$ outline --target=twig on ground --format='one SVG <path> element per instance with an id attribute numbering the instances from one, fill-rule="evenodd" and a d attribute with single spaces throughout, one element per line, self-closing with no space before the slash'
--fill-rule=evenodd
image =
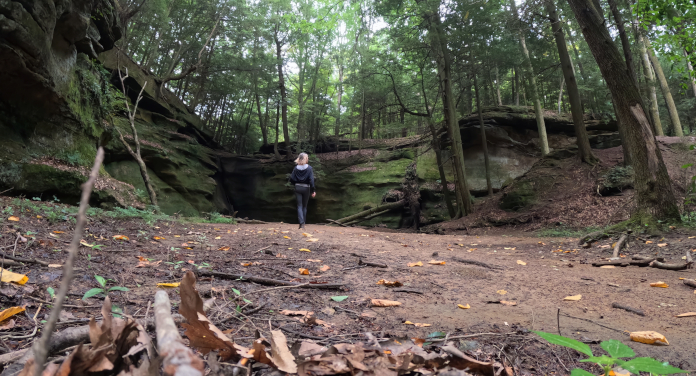
<path id="1" fill-rule="evenodd" d="M 252 282 L 264 285 L 277 286 L 295 286 L 300 285 L 300 283 L 290 282 L 246 275 L 240 274 L 235 274 L 210 271 L 198 270 L 197 273 L 201 276 L 213 276 L 221 278 Z M 310 283 L 300 287 L 303 288 L 326 289 L 339 289 L 345 286 L 342 284 L 314 284 Z"/>
<path id="2" fill-rule="evenodd" d="M 676 271 L 681 270 L 685 270 L 689 268 L 691 264 L 687 263 L 677 264 L 672 264 L 660 262 L 656 260 L 650 263 L 649 266 L 660 269 L 671 270 Z"/>
<path id="3" fill-rule="evenodd" d="M 622 309 L 627 311 L 641 316 L 645 316 L 645 315 L 644 311 L 639 309 L 635 308 L 625 305 L 615 302 L 611 304 L 613 308 Z"/>
<path id="4" fill-rule="evenodd" d="M 623 234 L 616 243 L 613 252 L 612 258 L 618 258 L 620 250 L 622 249 L 628 237 L 628 235 L 627 234 Z"/>
<path id="5" fill-rule="evenodd" d="M 324 340 L 328 337 L 322 337 L 314 336 L 295 331 L 284 327 L 280 326 L 280 324 L 271 323 L 273 327 L 275 327 L 279 329 L 298 336 L 304 338 L 318 340 Z"/>
<path id="6" fill-rule="evenodd" d="M 684 285 L 691 287 L 696 289 L 696 281 L 687 280 L 683 280 Z"/>
<path id="7" fill-rule="evenodd" d="M 358 264 L 361 265 L 379 268 L 388 268 L 388 265 L 386 264 L 381 264 L 377 263 L 367 262 L 362 261 L 362 259 L 359 259 Z"/>
<path id="8" fill-rule="evenodd" d="M 264 292 L 281 289 L 297 288 L 309 285 L 309 283 L 302 283 L 302 284 L 287 286 L 281 286 L 270 288 L 252 291 L 248 292 L 242 295 L 258 294 L 256 293 L 259 293 Z"/>
<path id="9" fill-rule="evenodd" d="M 49 264 L 48 262 L 36 259 L 29 259 L 18 257 L 7 255 L 3 253 L 3 257 L 12 260 L 25 263 L 33 263 L 45 266 L 48 266 Z"/>
<path id="10" fill-rule="evenodd" d="M 495 270 L 499 270 L 504 269 L 502 266 L 494 265 L 479 261 L 475 260 L 464 259 L 456 257 L 453 257 L 452 260 L 458 262 L 466 264 L 474 265 L 483 267 Z"/>
<path id="11" fill-rule="evenodd" d="M 77 221 L 69 251 L 63 270 L 63 278 L 57 294 L 56 293 L 55 302 L 48 319 L 43 328 L 41 338 L 34 345 L 34 357 L 35 361 L 34 376 L 41 376 L 44 369 L 44 365 L 48 355 L 50 339 L 52 335 L 59 317 L 65 299 L 72 282 L 74 275 L 74 262 L 77 255 L 80 240 L 84 232 L 84 228 L 86 223 L 86 211 L 89 204 L 89 200 L 94 183 L 99 173 L 100 167 L 104 158 L 104 149 L 99 147 L 97 153 L 88 181 L 82 185 L 82 192 Z"/>
<path id="12" fill-rule="evenodd" d="M 83 306 L 75 305 L 63 304 L 63 307 L 70 308 L 101 308 L 101 306 Z M 37 298 L 27 295 L 23 297 L 27 298 L 46 304 L 54 304 L 56 303 L 52 302 L 47 301 Z"/>
<path id="13" fill-rule="evenodd" d="M 163 365 L 168 374 L 193 376 L 198 375 L 202 376 L 204 367 L 202 359 L 194 354 L 187 346 L 185 346 L 173 319 L 171 313 L 171 306 L 168 295 L 165 291 L 160 290 L 155 294 L 154 313 L 156 327 L 157 347 L 158 351 L 163 357 Z"/>
<path id="14" fill-rule="evenodd" d="M 600 323 L 598 323 L 592 320 L 584 318 L 573 316 L 563 313 L 562 315 L 566 317 L 572 318 L 589 322 L 602 327 L 618 332 L 628 335 L 628 332 L 610 327 Z"/>
<path id="15" fill-rule="evenodd" d="M 247 312 L 245 312 L 245 315 L 251 315 L 256 313 L 263 309 L 267 304 L 267 302 L 261 304 L 255 308 L 252 309 Z"/>

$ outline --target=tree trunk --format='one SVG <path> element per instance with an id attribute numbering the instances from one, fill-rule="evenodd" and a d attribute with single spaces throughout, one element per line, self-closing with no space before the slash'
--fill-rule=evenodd
<path id="1" fill-rule="evenodd" d="M 276 105 L 276 111 L 275 132 L 274 152 L 276 159 L 281 159 L 280 154 L 278 149 L 279 133 L 280 111 L 280 101 L 278 101 Z"/>
<path id="2" fill-rule="evenodd" d="M 489 154 L 488 151 L 486 135 L 485 131 L 485 127 L 482 114 L 482 105 L 480 99 L 478 82 L 475 74 L 474 77 L 474 83 L 475 93 L 477 105 L 477 109 L 479 120 L 481 135 L 481 139 L 484 158 L 485 171 L 485 175 L 487 187 L 488 195 L 491 196 L 493 195 L 493 191 L 490 174 Z"/>
<path id="3" fill-rule="evenodd" d="M 536 79 L 524 35 L 519 29 L 517 33 L 520 45 L 524 58 L 526 66 L 526 74 L 530 82 L 532 93 L 532 100 L 534 101 L 534 105 L 541 148 L 542 155 L 547 155 L 549 152 L 549 147 L 544 120 L 543 111 L 540 100 Z M 515 0 L 510 1 L 513 19 L 520 23 L 515 2 Z"/>
<path id="4" fill-rule="evenodd" d="M 516 65 L 513 69 L 514 77 L 514 87 L 516 88 L 514 97 L 515 105 L 515 106 L 519 106 L 520 104 L 520 88 L 519 79 Z"/>
<path id="5" fill-rule="evenodd" d="M 565 77 L 563 76 L 561 76 L 561 81 L 559 90 L 559 94 L 557 103 L 558 109 L 558 114 L 560 115 L 562 112 L 563 95 L 563 91 L 565 84 Z"/>
<path id="6" fill-rule="evenodd" d="M 499 78 L 499 70 L 496 64 L 495 69 L 495 81 L 498 104 L 498 106 L 502 106 L 503 105 L 502 100 L 500 89 Z"/>
<path id="7" fill-rule="evenodd" d="M 557 47 L 561 63 L 561 67 L 567 88 L 578 148 L 581 160 L 586 163 L 593 165 L 599 161 L 592 152 L 583 118 L 583 110 L 577 82 L 572 62 L 569 55 L 561 23 L 553 0 L 546 0 L 545 2 Z M 563 86 L 561 84 L 561 91 Z"/>
<path id="8" fill-rule="evenodd" d="M 638 210 L 631 215 L 642 224 L 655 224 L 652 219 L 680 222 L 681 218 L 668 173 L 646 115 L 638 88 L 627 72 L 622 57 L 606 27 L 600 10 L 596 9 L 590 0 L 568 0 L 580 26 L 590 49 L 611 92 L 619 118 L 625 126 L 627 139 L 635 174 L 635 185 Z"/>
<path id="9" fill-rule="evenodd" d="M 683 131 L 676 106 L 670 90 L 669 85 L 660 63 L 648 38 L 644 39 L 649 56 L 657 76 L 668 110 L 669 115 L 671 120 L 675 135 L 679 137 L 683 137 Z"/>
<path id="10" fill-rule="evenodd" d="M 290 139 L 288 125 L 288 119 L 287 96 L 285 82 L 283 72 L 282 44 L 278 37 L 278 33 L 276 30 L 275 37 L 277 65 L 279 80 L 279 85 L 281 97 L 283 132 L 286 151 L 286 159 L 291 159 L 293 155 L 290 145 Z"/>
<path id="11" fill-rule="evenodd" d="M 338 137 L 340 133 L 341 108 L 342 99 L 343 91 L 343 65 L 339 63 L 338 65 L 339 71 L 338 99 L 337 104 L 338 109 L 336 118 L 336 122 L 334 132 L 334 136 Z"/>
<path id="12" fill-rule="evenodd" d="M 451 58 L 444 31 L 443 32 L 439 13 L 436 12 L 429 15 L 431 37 L 433 38 L 433 45 L 437 48 L 438 62 L 438 69 L 443 91 L 443 106 L 445 121 L 448 127 L 452 144 L 452 149 L 454 156 L 454 163 L 457 181 L 457 190 L 461 200 L 458 209 L 463 215 L 467 215 L 473 211 L 469 190 L 466 178 L 465 167 L 461 134 L 455 112 L 453 90 L 451 76 Z"/>
<path id="13" fill-rule="evenodd" d="M 614 102 L 612 100 L 612 104 L 617 121 L 617 125 L 621 141 L 623 157 L 623 165 L 626 167 L 631 166 L 630 150 L 628 146 L 626 133 L 624 125 L 621 122 L 618 115 L 618 111 Z"/>
<path id="14" fill-rule="evenodd" d="M 626 64 L 629 75 L 632 79 L 638 88 L 638 82 L 633 60 L 633 55 L 631 51 L 629 42 L 627 34 L 625 30 L 624 23 L 622 20 L 622 17 L 615 0 L 608 0 L 609 5 L 617 26 L 622 45 L 625 61 L 626 59 Z"/>
<path id="15" fill-rule="evenodd" d="M 640 26 L 636 20 L 633 25 L 637 42 L 640 49 L 644 73 L 648 88 L 650 100 L 650 116 L 653 122 L 653 128 L 657 136 L 663 136 L 664 134 L 660 118 L 656 93 L 655 82 L 655 78 L 653 74 L 650 61 Z"/>
<path id="16" fill-rule="evenodd" d="M 689 58 L 690 58 L 688 53 L 685 49 L 684 52 L 686 59 L 686 64 L 688 69 L 690 86 L 691 86 L 694 96 L 695 98 L 696 96 L 696 78 L 694 75 L 694 70 Z"/>

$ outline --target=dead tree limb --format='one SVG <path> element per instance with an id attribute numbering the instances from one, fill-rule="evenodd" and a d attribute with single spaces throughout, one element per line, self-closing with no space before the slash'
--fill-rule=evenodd
<path id="1" fill-rule="evenodd" d="M 165 291 L 160 290 L 155 294 L 154 309 L 154 314 L 156 326 L 156 332 L 158 352 L 163 358 L 164 375 L 192 376 L 203 376 L 204 365 L 202 359 L 194 354 L 187 346 L 185 346 L 174 321 L 171 314 L 171 306 L 169 298 Z"/>
<path id="2" fill-rule="evenodd" d="M 683 281 L 684 285 L 694 288 L 695 290 L 696 288 L 696 281 L 686 280 Z"/>
<path id="3" fill-rule="evenodd" d="M 665 263 L 655 260 L 650 263 L 649 266 L 656 268 L 668 270 L 672 270 L 676 271 L 680 270 L 684 270 L 689 269 L 690 265 L 689 263 L 675 264 Z"/>
<path id="4" fill-rule="evenodd" d="M 38 264 L 44 266 L 48 266 L 49 264 L 48 262 L 36 259 L 29 259 L 18 257 L 17 257 L 2 253 L 3 257 L 12 260 L 24 263 L 33 263 Z M 9 265 L 6 260 L 4 265 Z"/>
<path id="5" fill-rule="evenodd" d="M 379 268 L 388 268 L 388 265 L 386 264 L 382 264 L 369 262 L 361 261 L 363 260 L 359 258 L 358 265 L 365 266 L 367 266 Z"/>
<path id="6" fill-rule="evenodd" d="M 466 264 L 474 265 L 496 270 L 504 269 L 503 267 L 496 265 L 488 264 L 480 261 L 465 259 L 455 257 L 451 260 L 458 262 Z"/>
<path id="7" fill-rule="evenodd" d="M 239 274 L 224 273 L 220 272 L 202 270 L 198 270 L 197 274 L 201 276 L 212 276 L 221 278 L 252 282 L 264 285 L 275 286 L 296 286 L 302 283 L 289 282 L 278 280 L 265 278 Z M 339 289 L 344 287 L 344 284 L 306 284 L 300 288 L 321 289 Z"/>
<path id="8" fill-rule="evenodd" d="M 379 206 L 348 216 L 338 220 L 334 221 L 335 223 L 344 224 L 351 221 L 364 217 L 368 216 L 374 213 L 381 212 L 398 208 L 403 206 L 405 202 L 403 199 L 399 201 Z"/>
<path id="9" fill-rule="evenodd" d="M 593 268 L 594 267 L 609 266 L 614 266 L 625 267 L 629 265 L 629 262 L 628 262 L 621 260 L 611 260 L 609 261 L 600 261 L 592 263 Z"/>
<path id="10" fill-rule="evenodd" d="M 392 209 L 388 209 L 386 210 L 372 214 L 368 216 L 351 221 L 345 224 L 347 226 L 353 225 L 364 221 L 370 220 L 379 216 L 385 214 L 391 210 Z"/>
<path id="11" fill-rule="evenodd" d="M 55 298 L 55 303 L 50 313 L 50 315 L 42 330 L 42 337 L 33 345 L 33 350 L 35 362 L 34 376 L 41 376 L 44 369 L 44 365 L 48 356 L 50 340 L 56 325 L 66 297 L 74 276 L 74 262 L 77 255 L 80 241 L 83 235 L 86 222 L 86 213 L 93 186 L 98 176 L 100 167 L 104 158 L 104 149 L 99 147 L 97 153 L 89 178 L 83 185 L 80 204 L 75 228 L 69 250 L 69 253 L 63 268 L 63 278 L 57 294 Z"/>
<path id="12" fill-rule="evenodd" d="M 619 257 L 619 253 L 621 249 L 624 245 L 628 237 L 628 235 L 627 234 L 623 234 L 616 243 L 613 252 L 612 258 L 617 258 Z"/>
<path id="13" fill-rule="evenodd" d="M 117 68 L 124 96 L 126 96 L 125 101 L 130 126 L 136 149 L 135 152 L 125 140 L 118 127 L 114 124 L 113 125 L 119 135 L 119 139 L 128 152 L 136 161 L 138 165 L 152 205 L 157 207 L 157 202 L 156 195 L 150 180 L 147 168 L 141 156 L 140 143 L 135 125 L 135 117 L 139 103 L 142 98 L 142 94 L 147 84 L 147 81 L 145 81 L 135 101 L 133 111 L 131 112 L 124 80 L 129 77 L 127 66 L 125 78 L 122 74 L 120 67 L 120 50 L 117 54 Z"/>

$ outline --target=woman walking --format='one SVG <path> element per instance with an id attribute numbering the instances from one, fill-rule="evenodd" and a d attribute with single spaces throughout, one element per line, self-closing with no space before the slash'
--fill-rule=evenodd
<path id="1" fill-rule="evenodd" d="M 310 195 L 316 197 L 314 176 L 312 167 L 308 163 L 308 155 L 305 153 L 300 153 L 298 157 L 295 161 L 297 165 L 293 170 L 290 178 L 290 182 L 295 185 L 295 193 L 297 201 L 297 209 L 300 229 L 304 230 L 307 212 L 307 207 Z"/>

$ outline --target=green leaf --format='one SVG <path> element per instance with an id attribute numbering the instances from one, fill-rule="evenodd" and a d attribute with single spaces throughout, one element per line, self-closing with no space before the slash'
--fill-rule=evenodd
<path id="1" fill-rule="evenodd" d="M 591 349 L 588 345 L 573 339 L 561 336 L 555 334 L 538 331 L 533 331 L 538 335 L 550 343 L 563 346 L 568 347 L 589 356 L 593 356 Z"/>
<path id="2" fill-rule="evenodd" d="M 239 290 L 232 288 L 232 290 L 235 294 L 239 296 L 240 294 L 241 296 L 241 292 Z"/>
<path id="3" fill-rule="evenodd" d="M 687 163 L 689 164 L 685 164 L 680 167 L 684 169 L 685 169 L 689 168 L 693 166 L 693 163 Z"/>
<path id="4" fill-rule="evenodd" d="M 349 297 L 347 296 L 332 296 L 331 298 L 332 300 L 337 302 L 341 302 L 347 299 Z"/>
<path id="5" fill-rule="evenodd" d="M 105 293 L 104 289 L 100 288 L 92 288 L 85 293 L 82 299 L 83 300 L 90 298 L 101 293 Z"/>
<path id="6" fill-rule="evenodd" d="M 603 356 L 597 357 L 592 356 L 587 359 L 583 359 L 579 361 L 581 362 L 589 362 L 596 363 L 602 365 L 613 365 L 616 361 L 616 359 L 609 357 L 605 355 L 601 355 Z"/>
<path id="7" fill-rule="evenodd" d="M 95 275 L 95 278 L 99 284 L 103 287 L 105 287 L 106 283 L 106 279 L 98 275 Z"/>
<path id="8" fill-rule="evenodd" d="M 573 376 L 594 376 L 593 374 L 586 371 L 582 369 L 577 368 L 572 370 L 570 375 Z"/>
<path id="9" fill-rule="evenodd" d="M 49 287 L 48 286 L 47 291 L 49 294 L 52 300 L 53 299 L 55 298 L 55 290 L 51 287 Z"/>
<path id="10" fill-rule="evenodd" d="M 667 362 L 661 362 L 652 358 L 643 357 L 639 357 L 626 362 L 621 367 L 632 373 L 647 372 L 654 374 L 661 375 L 668 374 L 685 373 L 686 371 L 680 369 L 669 365 Z"/>
<path id="11" fill-rule="evenodd" d="M 128 291 L 130 290 L 126 287 L 119 286 L 115 286 L 108 289 L 108 291 Z"/>
<path id="12" fill-rule="evenodd" d="M 438 331 L 431 333 L 425 338 L 434 338 L 445 337 L 446 335 L 446 333 L 441 331 Z"/>
<path id="13" fill-rule="evenodd" d="M 600 343 L 600 346 L 611 356 L 615 358 L 620 358 L 635 357 L 636 355 L 634 351 L 628 346 L 617 340 L 608 340 Z"/>
<path id="14" fill-rule="evenodd" d="M 243 298 L 243 301 L 250 304 L 253 303 L 251 301 L 245 298 Z"/>

